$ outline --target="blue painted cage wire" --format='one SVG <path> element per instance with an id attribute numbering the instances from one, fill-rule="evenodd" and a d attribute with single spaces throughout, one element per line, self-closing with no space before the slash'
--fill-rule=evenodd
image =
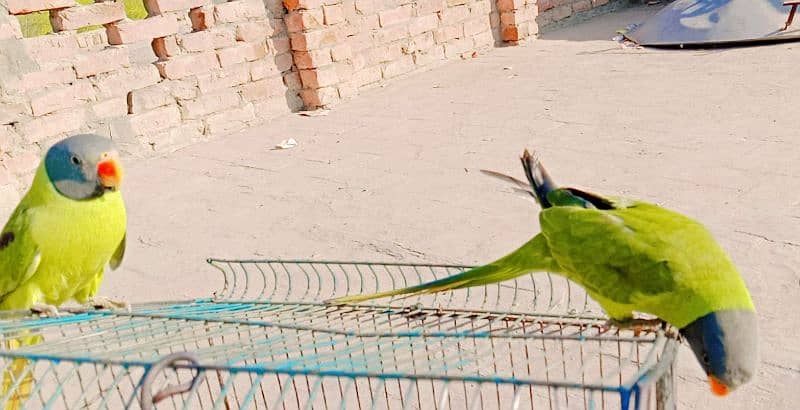
<path id="1" fill-rule="evenodd" d="M 224 275 L 224 288 L 209 299 L 136 305 L 131 312 L 71 310 L 61 318 L 7 317 L 0 319 L 0 369 L 4 374 L 20 360 L 33 377 L 22 407 L 40 409 L 117 409 L 121 408 L 196 409 L 506 409 L 644 409 L 673 407 L 672 364 L 679 342 L 660 331 L 638 332 L 604 329 L 602 311 L 579 287 L 558 276 L 540 272 L 496 285 L 408 298 L 383 299 L 359 305 L 327 306 L 322 301 L 335 296 L 395 288 L 455 274 L 467 267 L 438 265 L 297 261 L 238 261 L 209 259 L 209 263 Z M 22 378 L 7 377 L 9 387 L 0 390 L 0 408 L 6 408 L 13 393 L 26 384 Z M 8 349 L 9 342 L 40 334 L 40 342 Z"/>

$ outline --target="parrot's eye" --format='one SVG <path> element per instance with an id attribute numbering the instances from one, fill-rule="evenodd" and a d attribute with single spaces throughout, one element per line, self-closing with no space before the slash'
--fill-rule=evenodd
<path id="1" fill-rule="evenodd" d="M 71 162 L 76 165 L 80 165 L 82 161 L 76 156 L 72 156 L 71 158 Z"/>
<path id="2" fill-rule="evenodd" d="M 702 359 L 704 363 L 704 364 L 708 365 L 710 362 L 707 352 L 703 352 L 703 356 Z"/>

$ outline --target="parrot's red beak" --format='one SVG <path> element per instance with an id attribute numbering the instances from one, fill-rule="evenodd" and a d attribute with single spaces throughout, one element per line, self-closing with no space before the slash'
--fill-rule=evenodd
<path id="1" fill-rule="evenodd" d="M 109 189 L 118 189 L 122 181 L 123 173 L 122 169 L 118 161 L 114 158 L 110 156 L 104 155 L 104 159 L 97 164 L 97 174 L 102 186 Z"/>
<path id="2" fill-rule="evenodd" d="M 709 375 L 708 377 L 711 390 L 713 394 L 720 397 L 725 396 L 729 393 L 729 389 L 726 385 L 722 383 L 713 376 Z"/>

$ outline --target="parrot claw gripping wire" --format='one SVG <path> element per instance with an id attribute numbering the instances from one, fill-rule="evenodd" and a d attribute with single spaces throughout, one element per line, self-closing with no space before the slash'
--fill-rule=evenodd
<path id="1" fill-rule="evenodd" d="M 666 333 L 667 327 L 667 323 L 660 319 L 630 318 L 632 319 L 622 320 L 609 319 L 601 326 L 601 330 L 604 332 L 610 331 L 613 326 L 621 330 L 632 329 L 637 336 L 642 332 L 656 332 L 663 329 Z"/>
<path id="2" fill-rule="evenodd" d="M 141 384 L 141 393 L 140 402 L 142 410 L 149 410 L 153 409 L 155 404 L 174 395 L 192 391 L 198 386 L 202 379 L 200 370 L 198 370 L 192 381 L 178 385 L 169 385 L 154 395 L 152 393 L 152 386 L 155 379 L 163 370 L 172 365 L 182 361 L 190 362 L 190 366 L 195 366 L 199 365 L 199 359 L 195 354 L 188 352 L 180 352 L 166 355 L 159 361 L 153 364 L 146 372 Z"/>
<path id="3" fill-rule="evenodd" d="M 96 309 L 123 310 L 129 313 L 131 312 L 131 305 L 126 301 L 118 301 L 105 297 L 95 297 L 87 303 L 87 307 L 92 307 Z"/>
<path id="4" fill-rule="evenodd" d="M 57 307 L 52 305 L 46 304 L 34 304 L 30 309 L 32 313 L 36 314 L 40 314 L 48 317 L 55 318 L 59 317 L 60 313 Z"/>

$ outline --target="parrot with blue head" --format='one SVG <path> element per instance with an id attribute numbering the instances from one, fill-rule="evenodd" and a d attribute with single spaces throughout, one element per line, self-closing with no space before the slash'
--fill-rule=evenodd
<path id="1" fill-rule="evenodd" d="M 118 152 L 110 139 L 95 134 L 80 134 L 59 141 L 48 149 L 38 167 L 31 186 L 14 211 L 0 233 L 0 310 L 32 310 L 50 315 L 58 315 L 58 306 L 72 299 L 84 304 L 108 308 L 126 307 L 127 304 L 96 296 L 107 265 L 114 269 L 120 266 L 125 252 L 126 224 L 126 211 L 120 190 L 123 174 Z M 17 359 L 6 369 L 0 399 L 5 398 L 8 408 L 18 408 L 27 397 L 33 381 L 27 360 Z M 30 335 L 7 341 L 7 349 L 40 343 L 41 336 Z"/>

